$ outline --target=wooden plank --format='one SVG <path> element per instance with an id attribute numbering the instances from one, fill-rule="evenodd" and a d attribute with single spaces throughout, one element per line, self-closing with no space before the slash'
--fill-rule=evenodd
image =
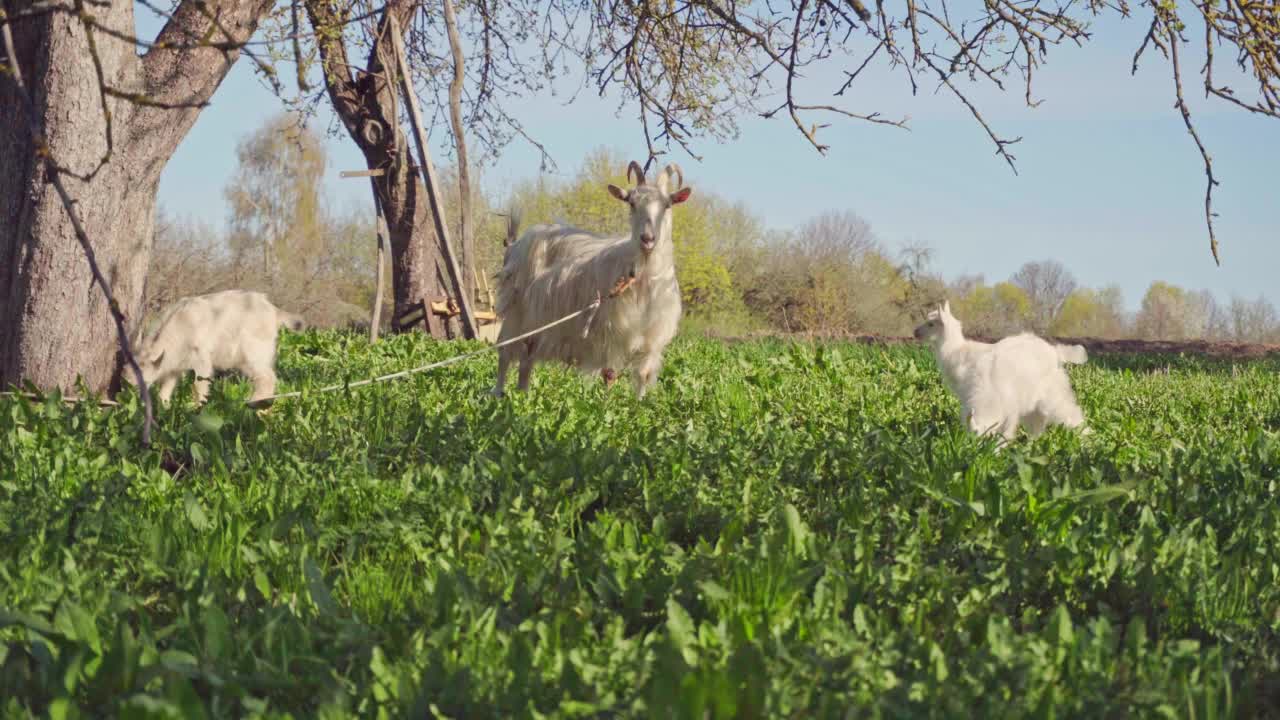
<path id="1" fill-rule="evenodd" d="M 398 317 L 393 316 L 392 326 L 395 331 L 399 332 L 407 329 L 421 320 L 426 313 L 423 302 L 419 301 L 408 305 L 405 309 Z"/>
<path id="2" fill-rule="evenodd" d="M 428 143 L 416 95 L 408 69 L 401 31 L 394 15 L 389 15 L 393 49 L 403 92 L 409 112 L 409 117 L 414 133 L 419 158 L 436 228 L 445 257 L 445 263 L 460 305 L 462 327 L 465 338 L 474 339 L 477 335 L 477 328 L 470 300 L 467 296 L 464 280 L 450 242 L 447 224 L 435 171 L 430 159 Z"/>
<path id="3" fill-rule="evenodd" d="M 376 269 L 375 294 L 370 320 L 370 344 L 374 343 L 378 340 L 380 329 L 380 320 L 385 280 L 385 257 L 388 238 L 387 228 L 380 204 L 376 182 L 372 178 L 386 175 L 384 169 L 368 169 L 360 171 L 340 171 L 341 178 L 369 177 L 375 205 L 376 219 L 377 265 Z"/>
<path id="4" fill-rule="evenodd" d="M 421 320 L 424 313 L 420 305 L 415 304 L 414 308 L 406 312 L 399 318 L 398 323 L 399 329 L 402 330 L 409 328 Z"/>
<path id="5" fill-rule="evenodd" d="M 440 316 L 432 312 L 424 312 L 423 317 L 424 326 L 428 332 L 433 337 L 445 337 L 452 339 L 451 333 L 446 318 Z M 421 303 L 424 308 L 430 308 L 430 302 L 427 298 L 423 298 Z"/>
<path id="6" fill-rule="evenodd" d="M 494 294 L 487 280 L 487 276 L 480 276 L 483 280 L 483 288 L 487 298 L 489 306 L 491 310 L 496 310 L 496 302 Z"/>
<path id="7" fill-rule="evenodd" d="M 460 314 L 460 309 L 457 303 L 448 298 L 442 298 L 431 301 L 431 309 L 434 314 L 446 317 L 450 317 Z"/>

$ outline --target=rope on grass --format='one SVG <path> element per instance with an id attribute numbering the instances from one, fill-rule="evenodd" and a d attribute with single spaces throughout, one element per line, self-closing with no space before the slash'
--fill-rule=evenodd
<path id="1" fill-rule="evenodd" d="M 559 319 L 494 345 L 419 367 L 354 382 L 337 384 L 310 390 L 285 392 L 260 399 L 250 404 L 254 406 L 264 405 L 279 399 L 300 397 L 305 394 L 321 394 L 383 382 L 437 369 L 463 361 L 526 339 L 585 314 L 590 313 L 587 325 L 588 329 L 596 311 L 603 301 L 598 292 L 596 299 L 588 305 Z M 611 293 L 609 297 L 615 297 L 616 293 Z"/>
<path id="2" fill-rule="evenodd" d="M 104 398 L 85 398 L 67 395 L 60 398 L 61 402 L 68 404 L 73 404 L 91 402 L 103 407 L 115 407 L 119 405 L 119 402 Z M 0 393 L 0 397 L 15 397 L 43 401 L 51 397 L 52 395 L 21 391 L 5 391 Z"/>

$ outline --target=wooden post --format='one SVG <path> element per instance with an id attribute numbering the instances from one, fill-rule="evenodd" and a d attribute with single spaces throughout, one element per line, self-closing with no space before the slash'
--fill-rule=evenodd
<path id="1" fill-rule="evenodd" d="M 381 169 L 370 169 L 362 171 L 341 171 L 339 176 L 343 178 L 362 177 L 369 177 L 375 205 L 376 217 L 377 264 L 376 269 L 375 296 L 371 312 L 370 327 L 370 344 L 374 343 L 378 340 L 380 328 L 380 317 L 385 279 L 385 270 L 384 270 L 388 231 L 384 216 L 381 207 L 376 182 L 373 178 L 384 175 L 385 171 Z"/>
<path id="2" fill-rule="evenodd" d="M 380 329 L 380 320 L 385 280 L 386 247 L 388 243 L 388 229 L 377 192 L 376 183 L 371 177 L 376 211 L 376 224 L 377 246 L 375 293 L 371 315 L 370 336 L 370 344 L 374 343 L 378 340 Z"/>
<path id="3" fill-rule="evenodd" d="M 433 337 L 443 337 L 448 335 L 448 324 L 445 319 L 432 311 L 430 298 L 423 297 L 422 300 L 423 315 L 422 320 L 424 327 Z"/>
<path id="4" fill-rule="evenodd" d="M 409 112 L 409 117 L 414 133 L 419 159 L 437 233 L 440 240 L 446 264 L 461 311 L 460 316 L 465 338 L 472 339 L 477 337 L 477 326 L 465 288 L 465 283 L 450 242 L 446 218 L 434 169 L 430 159 L 428 142 L 408 68 L 401 32 L 394 14 L 389 16 L 393 49 L 403 92 Z"/>
<path id="5" fill-rule="evenodd" d="M 481 276 L 484 283 L 484 291 L 486 295 L 491 312 L 492 311 L 496 312 L 496 302 L 494 294 L 487 280 L 487 276 Z"/>

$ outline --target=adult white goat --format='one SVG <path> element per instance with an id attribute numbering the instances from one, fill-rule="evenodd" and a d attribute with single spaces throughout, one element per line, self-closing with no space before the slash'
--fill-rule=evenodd
<path id="1" fill-rule="evenodd" d="M 195 390 L 197 404 L 202 403 L 207 396 L 209 381 L 215 370 L 238 370 L 249 378 L 254 388 L 251 403 L 274 394 L 276 379 L 274 369 L 278 331 L 282 326 L 299 331 L 306 325 L 302 317 L 277 308 L 262 293 L 242 290 L 229 290 L 204 295 L 182 298 L 169 307 L 156 324 L 154 330 L 138 343 L 137 359 L 147 385 L 158 384 L 159 399 L 167 404 L 179 379 L 189 370 L 196 373 Z"/>
<path id="2" fill-rule="evenodd" d="M 518 389 L 527 391 L 533 366 L 544 360 L 558 360 L 586 372 L 600 372 L 609 380 L 614 369 L 633 369 L 637 394 L 641 396 L 656 382 L 664 350 L 675 335 L 683 309 L 675 273 L 671 207 L 687 200 L 691 193 L 678 166 L 670 163 L 650 186 L 639 163 L 629 163 L 627 177 L 635 177 L 636 187 L 627 190 L 608 184 L 608 193 L 630 206 L 630 234 L 616 237 L 601 236 L 564 224 L 534 226 L 508 249 L 499 278 L 497 313 L 502 320 L 499 342 L 522 334 L 585 307 L 611 288 L 626 288 L 580 321 L 561 324 L 522 342 L 500 348 L 494 395 L 503 395 L 510 362 L 519 359 Z"/>
<path id="3" fill-rule="evenodd" d="M 1052 423 L 1074 428 L 1082 426 L 1085 421 L 1062 363 L 1084 364 L 1088 359 L 1085 347 L 1052 344 L 1030 333 L 1024 333 L 990 344 L 965 339 L 960 322 L 952 315 L 947 301 L 938 309 L 930 312 L 925 323 L 916 328 L 915 337 L 931 341 L 946 384 L 959 400 L 970 431 L 980 435 L 995 431 L 1007 441 L 1013 439 L 1020 424 L 1033 438 Z"/>

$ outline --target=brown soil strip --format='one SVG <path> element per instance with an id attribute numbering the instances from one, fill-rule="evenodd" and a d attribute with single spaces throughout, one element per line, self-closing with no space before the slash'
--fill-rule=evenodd
<path id="1" fill-rule="evenodd" d="M 1257 359 L 1280 354 L 1280 344 L 1257 344 L 1200 340 L 1164 341 L 1152 340 L 1049 337 L 1050 341 L 1061 344 L 1079 344 L 1084 346 L 1090 354 L 1110 354 L 1121 353 L 1144 354 L 1190 354 L 1234 360 Z M 871 335 L 867 334 L 815 334 L 762 332 L 745 335 L 711 335 L 717 339 L 729 342 L 737 342 L 771 338 L 787 340 L 835 340 L 873 345 L 894 345 L 918 343 L 913 337 Z M 992 343 L 996 338 L 974 337 L 970 339 Z"/>

